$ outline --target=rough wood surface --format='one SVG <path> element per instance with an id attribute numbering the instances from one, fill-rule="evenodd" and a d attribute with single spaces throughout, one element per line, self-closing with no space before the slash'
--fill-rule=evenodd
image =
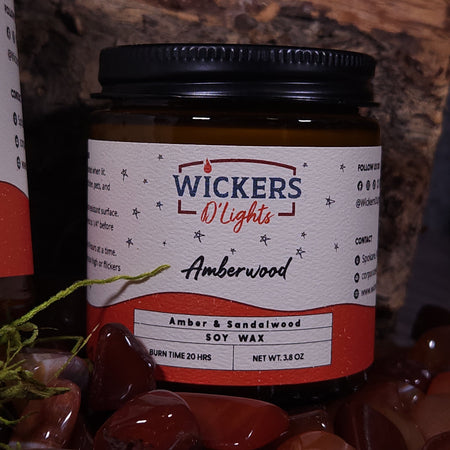
<path id="1" fill-rule="evenodd" d="M 204 0 L 16 0 L 17 22 L 25 119 L 37 271 L 41 274 L 71 272 L 75 278 L 84 273 L 84 227 L 85 178 L 84 167 L 87 114 L 91 105 L 90 94 L 97 91 L 98 54 L 101 48 L 121 44 L 175 42 L 263 43 L 336 48 L 367 52 L 379 60 L 374 82 L 378 107 L 367 113 L 377 117 L 382 127 L 383 157 L 378 289 L 378 307 L 396 310 L 402 305 L 427 193 L 434 152 L 440 131 L 443 107 L 449 84 L 450 28 L 450 7 L 447 0 L 349 0 L 345 2 L 330 0 L 295 1 Z"/>

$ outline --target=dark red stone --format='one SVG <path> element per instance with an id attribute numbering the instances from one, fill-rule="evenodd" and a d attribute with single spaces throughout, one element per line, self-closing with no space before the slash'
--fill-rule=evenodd
<path id="1" fill-rule="evenodd" d="M 438 374 L 433 378 L 428 390 L 428 394 L 450 394 L 450 371 L 446 371 L 448 372 L 443 372 Z"/>
<path id="2" fill-rule="evenodd" d="M 204 446 L 212 450 L 221 450 L 238 448 L 240 450 L 251 450 L 259 448 L 277 439 L 283 433 L 287 431 L 289 424 L 287 413 L 273 404 L 257 400 L 245 398 L 210 394 L 180 393 L 179 395 L 187 402 L 199 425 L 201 439 Z"/>
<path id="3" fill-rule="evenodd" d="M 340 437 L 331 433 L 323 431 L 311 431 L 293 437 L 288 440 L 278 447 L 277 450 L 355 450 L 355 448 L 347 443 Z"/>
<path id="4" fill-rule="evenodd" d="M 79 414 L 71 436 L 71 437 L 66 446 L 66 448 L 73 450 L 92 450 L 94 441 L 83 416 Z"/>
<path id="5" fill-rule="evenodd" d="M 409 417 L 409 413 L 416 403 L 426 395 L 423 392 L 413 386 L 403 383 L 390 381 L 369 384 L 352 396 L 352 401 L 368 405 L 383 415 L 393 423 L 398 429 L 402 435 L 409 450 L 420 450 L 425 441 L 419 428 Z"/>
<path id="6" fill-rule="evenodd" d="M 413 339 L 417 340 L 422 334 L 431 329 L 437 327 L 441 326 L 450 325 L 450 310 L 437 305 L 428 304 L 421 307 L 415 319 L 414 323 L 412 327 L 411 335 Z"/>
<path id="7" fill-rule="evenodd" d="M 22 414 L 25 418 L 15 427 L 11 439 L 10 444 L 14 446 L 17 442 L 28 448 L 51 447 L 60 448 L 64 448 L 71 436 L 76 423 L 80 407 L 81 396 L 79 387 L 75 384 L 67 380 L 58 379 L 50 386 L 69 388 L 69 392 L 53 396 L 47 399 L 37 400 L 33 400 L 28 403 Z"/>
<path id="8" fill-rule="evenodd" d="M 161 390 L 156 390 L 141 394 L 126 403 L 109 418 L 96 434 L 94 444 L 94 450 L 118 449 L 135 450 L 189 450 L 199 448 L 199 429 L 196 421 L 185 401 L 175 393 Z"/>
<path id="9" fill-rule="evenodd" d="M 426 392 L 431 381 L 432 375 L 428 369 L 421 362 L 413 360 L 401 355 L 394 355 L 376 360 L 368 375 L 369 382 L 374 381 L 395 381 L 407 383 L 420 389 L 424 392 Z"/>
<path id="10" fill-rule="evenodd" d="M 400 399 L 403 405 L 403 409 L 405 412 L 409 412 L 415 404 L 419 401 L 425 396 L 424 392 L 416 387 L 411 385 L 407 383 L 398 382 L 397 387 Z"/>
<path id="11" fill-rule="evenodd" d="M 151 391 L 155 388 L 154 369 L 154 362 L 144 347 L 123 324 L 106 324 L 100 331 L 97 345 L 93 371 L 89 393 L 89 406 L 96 411 L 102 411 L 115 410 L 139 393 Z"/>
<path id="12" fill-rule="evenodd" d="M 450 326 L 441 326 L 430 330 L 421 335 L 409 353 L 409 357 L 417 361 L 433 373 L 450 370 Z"/>
<path id="13" fill-rule="evenodd" d="M 335 421 L 335 433 L 345 441 L 359 450 L 385 450 L 389 449 L 402 450 L 408 450 L 405 441 L 399 429 L 388 419 L 382 414 L 367 404 L 355 402 L 350 402 L 343 405 L 337 413 Z"/>
<path id="14" fill-rule="evenodd" d="M 288 434 L 291 436 L 311 431 L 332 431 L 332 424 L 328 412 L 323 409 L 314 409 L 312 410 L 306 411 L 299 413 L 293 414 L 289 416 L 289 427 Z"/>
<path id="15" fill-rule="evenodd" d="M 439 434 L 450 431 L 450 394 L 431 394 L 427 395 L 415 405 L 411 412 L 411 416 L 414 422 L 418 425 L 421 430 L 425 440 L 429 439 Z"/>
<path id="16" fill-rule="evenodd" d="M 422 449 L 423 450 L 449 450 L 450 448 L 450 431 L 448 432 L 442 433 L 435 436 L 427 441 L 426 442 Z"/>

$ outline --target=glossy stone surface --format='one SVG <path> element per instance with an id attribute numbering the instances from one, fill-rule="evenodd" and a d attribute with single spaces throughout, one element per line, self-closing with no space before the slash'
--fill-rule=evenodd
<path id="1" fill-rule="evenodd" d="M 422 450 L 449 450 L 450 448 L 450 432 L 446 432 L 435 436 L 427 441 L 424 446 Z"/>
<path id="2" fill-rule="evenodd" d="M 385 382 L 380 382 L 368 384 L 352 396 L 352 401 L 356 401 L 360 403 L 365 403 L 376 409 L 381 408 L 388 408 L 394 411 L 403 411 L 404 405 L 400 397 L 397 383 L 392 381 L 387 381 Z"/>
<path id="3" fill-rule="evenodd" d="M 161 390 L 156 390 L 141 394 L 126 403 L 109 418 L 96 434 L 94 444 L 94 450 L 118 449 L 161 450 L 190 450 L 198 447 L 199 437 L 199 428 L 195 419 L 185 401 L 175 393 Z"/>
<path id="4" fill-rule="evenodd" d="M 23 368 L 32 372 L 34 377 L 42 383 L 47 384 L 54 380 L 63 366 L 67 364 L 63 370 L 59 375 L 59 377 L 72 381 L 78 385 L 82 390 L 87 387 L 89 380 L 89 371 L 87 363 L 78 356 L 74 356 L 69 352 L 52 349 L 36 348 L 25 350 L 17 356 L 17 360 L 20 360 Z"/>
<path id="5" fill-rule="evenodd" d="M 426 395 L 423 391 L 418 388 L 407 383 L 398 382 L 397 385 L 398 394 L 403 406 L 403 411 L 408 412 L 413 408 L 416 403 L 422 399 Z"/>
<path id="6" fill-rule="evenodd" d="M 23 447 L 25 443 L 28 448 L 33 447 L 39 448 L 43 446 L 50 447 L 63 448 L 70 438 L 75 426 L 80 407 L 80 401 L 81 397 L 79 387 L 75 384 L 67 380 L 58 379 L 50 385 L 55 386 L 68 388 L 71 390 L 66 393 L 54 396 L 47 399 L 30 401 L 23 412 L 24 418 L 15 428 L 10 443 L 13 445 L 19 441 Z"/>
<path id="7" fill-rule="evenodd" d="M 107 324 L 100 331 L 96 351 L 94 366 L 89 393 L 89 405 L 93 410 L 100 411 L 115 410 L 135 396 L 141 393 L 153 390 L 155 386 L 154 371 L 154 362 L 142 344 L 132 334 L 126 327 L 120 324 Z"/>
<path id="8" fill-rule="evenodd" d="M 279 446 L 276 450 L 355 450 L 355 448 L 347 443 L 341 438 L 328 432 L 322 431 L 311 431 L 293 437 L 288 440 Z"/>
<path id="9" fill-rule="evenodd" d="M 89 384 L 89 378 L 90 376 L 88 363 L 80 357 L 75 356 L 71 359 L 69 363 L 63 370 L 60 375 L 60 378 L 67 379 L 73 382 L 79 386 L 82 391 L 86 390 Z"/>
<path id="10" fill-rule="evenodd" d="M 89 430 L 84 418 L 79 414 L 71 436 L 71 437 L 66 446 L 66 448 L 73 450 L 92 450 L 94 443 L 93 436 Z"/>
<path id="11" fill-rule="evenodd" d="M 376 361 L 369 372 L 369 381 L 395 381 L 407 383 L 420 389 L 425 393 L 431 381 L 432 375 L 426 366 L 420 362 L 400 354 L 398 355 L 393 355 L 382 358 Z"/>
<path id="12" fill-rule="evenodd" d="M 202 444 L 209 449 L 216 450 L 229 449 L 252 450 L 263 446 L 275 440 L 288 429 L 289 422 L 287 413 L 276 406 L 262 401 L 244 398 L 209 394 L 182 393 L 178 394 L 187 402 L 199 425 Z"/>
<path id="13" fill-rule="evenodd" d="M 441 326 L 450 325 L 450 310 L 449 310 L 438 305 L 429 304 L 421 307 L 417 314 L 412 327 L 411 335 L 414 340 L 418 339 L 422 334 L 431 329 L 437 327 Z"/>
<path id="14" fill-rule="evenodd" d="M 450 371 L 450 326 L 442 326 L 430 330 L 421 335 L 409 353 L 409 357 L 419 362 L 432 372 L 435 373 L 442 371 Z"/>
<path id="15" fill-rule="evenodd" d="M 288 434 L 292 436 L 310 431 L 332 431 L 332 425 L 330 417 L 327 411 L 323 409 L 315 409 L 290 415 L 289 418 L 289 427 Z"/>
<path id="16" fill-rule="evenodd" d="M 417 403 L 411 412 L 411 416 L 413 420 L 419 427 L 426 440 L 431 438 L 436 435 L 450 431 L 450 394 L 428 394 L 421 401 Z"/>
<path id="17" fill-rule="evenodd" d="M 335 433 L 358 450 L 384 450 L 388 449 L 407 450 L 405 441 L 401 433 L 395 425 L 382 414 L 367 404 L 363 404 L 356 402 L 346 403 L 338 410 L 335 421 Z"/>
<path id="18" fill-rule="evenodd" d="M 380 382 L 367 385 L 352 397 L 352 401 L 368 405 L 383 415 L 393 423 L 398 429 L 402 435 L 407 446 L 408 450 L 420 450 L 425 441 L 419 428 L 409 417 L 409 413 L 419 400 L 426 396 L 421 390 L 405 383 L 389 381 L 387 382 Z"/>
<path id="19" fill-rule="evenodd" d="M 428 394 L 450 394 L 450 371 L 446 371 L 448 372 L 443 372 L 438 374 L 433 378 L 428 390 Z"/>

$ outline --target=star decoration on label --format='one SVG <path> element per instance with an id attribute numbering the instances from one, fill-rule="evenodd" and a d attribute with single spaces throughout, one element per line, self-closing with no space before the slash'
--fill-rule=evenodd
<path id="1" fill-rule="evenodd" d="M 270 238 L 265 234 L 262 236 L 260 236 L 260 242 L 263 242 L 267 247 L 267 242 L 272 239 Z"/>
<path id="2" fill-rule="evenodd" d="M 343 173 L 346 167 L 343 163 L 340 165 L 340 169 Z"/>
<path id="3" fill-rule="evenodd" d="M 232 248 L 231 247 L 230 251 L 233 256 L 236 252 L 236 249 Z"/>
<path id="4" fill-rule="evenodd" d="M 338 251 L 339 247 L 338 243 L 334 243 L 334 248 L 336 252 Z"/>
<path id="5" fill-rule="evenodd" d="M 138 219 L 138 214 L 142 213 L 137 209 L 139 208 L 133 208 L 132 215 L 136 216 L 136 219 Z"/>
<path id="6" fill-rule="evenodd" d="M 143 180 L 143 184 L 148 184 L 149 183 L 147 178 L 144 178 Z"/>
<path id="7" fill-rule="evenodd" d="M 303 253 L 307 252 L 301 248 L 303 247 L 300 247 L 296 249 L 296 255 L 299 255 L 300 259 L 303 259 Z"/>
<path id="8" fill-rule="evenodd" d="M 326 206 L 332 207 L 331 206 L 334 202 L 335 204 L 335 200 L 331 199 L 331 197 L 329 196 L 325 199 L 326 201 Z"/>
<path id="9" fill-rule="evenodd" d="M 301 236 L 301 238 L 305 239 L 307 235 L 308 234 L 304 231 L 303 231 L 300 236 Z"/>
<path id="10" fill-rule="evenodd" d="M 128 238 L 126 242 L 126 243 L 128 247 L 129 249 L 131 245 L 135 245 L 134 244 L 132 240 L 132 238 Z"/>
<path id="11" fill-rule="evenodd" d="M 164 159 L 162 154 L 159 154 L 158 156 L 158 160 L 160 160 Z"/>
<path id="12" fill-rule="evenodd" d="M 308 166 L 307 162 L 304 162 L 303 165 L 304 168 L 308 167 Z"/>
<path id="13" fill-rule="evenodd" d="M 124 181 L 127 176 L 128 178 L 127 169 L 122 169 L 121 173 L 123 180 Z"/>
<path id="14" fill-rule="evenodd" d="M 199 230 L 194 233 L 194 239 L 198 239 L 201 244 L 201 241 L 202 243 L 201 238 L 205 236 L 205 234 L 202 234 L 200 230 Z"/>
<path id="15" fill-rule="evenodd" d="M 160 211 L 161 209 L 163 205 L 164 204 L 160 201 L 159 200 L 156 204 L 156 207 L 159 208 Z"/>

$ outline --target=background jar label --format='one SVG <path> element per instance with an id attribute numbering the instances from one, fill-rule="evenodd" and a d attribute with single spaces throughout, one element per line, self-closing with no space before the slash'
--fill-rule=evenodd
<path id="1" fill-rule="evenodd" d="M 33 273 L 33 267 L 27 177 L 27 168 L 25 154 L 22 108 L 22 99 L 20 90 L 19 69 L 17 50 L 14 5 L 12 1 L 6 1 L 0 11 L 0 54 L 2 59 L 0 63 L 0 98 L 1 102 L 0 115 L 0 257 L 0 277 L 28 275 Z"/>

